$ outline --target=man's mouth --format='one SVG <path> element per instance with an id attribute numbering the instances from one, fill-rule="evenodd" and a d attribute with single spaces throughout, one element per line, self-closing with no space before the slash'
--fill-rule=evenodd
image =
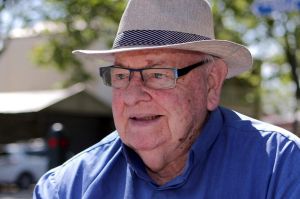
<path id="1" fill-rule="evenodd" d="M 151 115 L 153 116 L 149 116 L 137 117 L 130 117 L 131 120 L 136 121 L 141 121 L 141 122 L 145 121 L 145 122 L 149 121 L 153 121 L 158 119 L 162 116 L 160 115 Z"/>

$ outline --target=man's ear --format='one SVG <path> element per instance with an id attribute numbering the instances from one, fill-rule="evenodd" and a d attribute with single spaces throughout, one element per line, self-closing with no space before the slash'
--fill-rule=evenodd
<path id="1" fill-rule="evenodd" d="M 219 104 L 222 87 L 224 81 L 226 77 L 228 70 L 228 68 L 224 61 L 220 59 L 215 59 L 213 64 L 210 67 L 212 68 L 209 70 L 208 79 L 208 86 L 207 109 L 211 111 L 215 109 Z"/>

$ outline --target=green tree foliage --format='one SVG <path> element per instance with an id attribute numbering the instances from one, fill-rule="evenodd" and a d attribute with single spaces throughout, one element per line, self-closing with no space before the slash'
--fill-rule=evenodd
<path id="1" fill-rule="evenodd" d="M 32 18 L 28 12 L 24 12 L 24 9 L 29 8 L 34 12 L 34 6 L 25 4 L 27 2 L 23 0 L 0 0 L 0 56 L 2 55 L 8 45 L 9 41 L 9 35 L 12 29 L 16 27 L 17 25 L 23 27 L 28 25 L 32 22 Z"/>
<path id="2" fill-rule="evenodd" d="M 254 66 L 252 71 L 230 81 L 242 87 L 246 86 L 254 88 L 251 92 L 244 95 L 244 99 L 249 102 L 258 104 L 254 111 L 255 113 L 259 113 L 260 108 L 260 100 L 261 92 L 260 85 L 263 79 L 262 80 L 260 69 L 262 63 L 268 63 L 280 67 L 287 64 L 290 68 L 290 78 L 281 73 L 284 70 L 277 70 L 280 72 L 275 75 L 272 78 L 280 79 L 281 81 L 292 80 L 296 86 L 295 96 L 299 102 L 300 97 L 299 80 L 298 74 L 300 57 L 300 11 L 286 12 L 277 12 L 267 17 L 255 16 L 251 10 L 251 7 L 254 1 L 252 0 L 235 1 L 223 0 L 211 0 L 213 7 L 213 11 L 215 19 L 215 27 L 217 38 L 226 39 L 249 45 L 247 46 L 259 45 L 264 47 L 259 49 L 254 58 Z M 272 46 L 268 45 L 268 42 L 272 42 L 278 46 L 281 53 L 277 54 L 272 52 L 276 50 Z"/>
<path id="3" fill-rule="evenodd" d="M 48 34 L 49 40 L 47 43 L 36 48 L 33 56 L 38 64 L 44 66 L 52 66 L 70 75 L 68 80 L 65 83 L 66 86 L 79 82 L 86 82 L 92 77 L 86 72 L 81 63 L 71 52 L 75 49 L 85 49 L 94 42 L 101 36 L 107 38 L 110 42 L 116 31 L 116 26 L 119 21 L 125 5 L 125 0 L 69 0 L 65 1 L 57 0 L 45 0 L 52 8 L 52 13 L 45 13 L 44 18 L 55 22 L 61 29 L 56 34 L 50 33 Z"/>
<path id="4" fill-rule="evenodd" d="M 252 1 L 239 1 L 217 0 L 212 0 L 211 2 L 213 10 L 215 29 L 216 38 L 221 39 L 228 40 L 243 44 L 248 46 L 251 45 L 251 42 L 248 43 L 244 38 L 248 31 L 253 29 L 258 26 L 260 22 L 253 14 L 249 8 L 250 8 Z M 223 94 L 223 103 L 226 105 L 236 109 L 243 109 L 242 107 L 247 108 L 241 111 L 256 117 L 259 117 L 261 111 L 260 110 L 261 102 L 260 98 L 261 94 L 260 85 L 261 84 L 260 67 L 262 61 L 254 58 L 254 62 L 252 70 L 241 75 L 236 78 L 233 78 L 225 82 Z"/>

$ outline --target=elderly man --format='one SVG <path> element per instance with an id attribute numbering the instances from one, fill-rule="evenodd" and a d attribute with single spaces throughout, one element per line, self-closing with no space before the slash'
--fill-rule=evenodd
<path id="1" fill-rule="evenodd" d="M 68 198 L 72 199 L 87 198 L 127 199 L 168 198 L 196 198 L 215 199 L 224 198 L 253 199 L 264 198 L 273 199 L 286 198 L 293 199 L 300 198 L 300 139 L 284 130 L 250 118 L 230 110 L 218 106 L 223 81 L 250 68 L 252 63 L 251 55 L 245 47 L 232 42 L 214 39 L 212 16 L 209 4 L 203 0 L 130 0 L 121 20 L 119 30 L 112 50 L 100 51 L 75 51 L 93 57 L 112 61 L 114 65 L 100 68 L 100 74 L 105 84 L 113 88 L 113 96 L 112 107 L 116 130 L 97 144 L 84 151 L 62 165 L 50 171 L 41 178 L 34 191 L 34 198 Z"/>

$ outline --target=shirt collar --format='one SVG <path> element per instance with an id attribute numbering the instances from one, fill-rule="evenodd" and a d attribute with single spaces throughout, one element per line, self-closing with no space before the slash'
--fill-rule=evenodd
<path id="1" fill-rule="evenodd" d="M 191 172 L 194 166 L 200 164 L 204 164 L 205 158 L 209 150 L 213 144 L 219 134 L 223 124 L 222 116 L 218 107 L 216 110 L 212 111 L 209 115 L 207 120 L 199 136 L 194 143 L 191 148 L 189 158 L 186 165 L 183 173 L 164 185 L 163 186 L 159 186 L 154 183 L 147 173 L 145 166 L 141 158 L 130 148 L 123 144 L 122 149 L 124 156 L 128 163 L 130 167 L 132 172 L 133 172 L 140 178 L 150 183 L 158 189 L 162 190 L 165 189 L 176 188 L 183 185 L 187 179 Z"/>

